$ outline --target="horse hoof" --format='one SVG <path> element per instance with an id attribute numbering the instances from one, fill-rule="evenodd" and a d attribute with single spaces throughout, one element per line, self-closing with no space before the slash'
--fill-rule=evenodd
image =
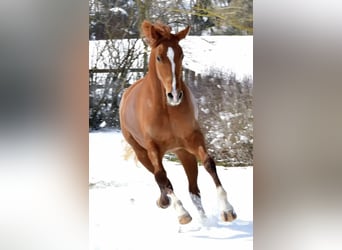
<path id="1" fill-rule="evenodd" d="M 183 215 L 178 217 L 179 223 L 184 225 L 185 224 L 189 224 L 187 223 L 191 222 L 192 218 L 189 214 L 185 214 Z"/>
<path id="2" fill-rule="evenodd" d="M 158 207 L 163 208 L 161 209 L 165 209 L 169 207 L 170 205 L 170 198 L 168 197 L 166 197 L 166 199 L 162 201 L 161 202 L 161 198 L 159 198 L 156 202 Z"/>
<path id="3" fill-rule="evenodd" d="M 221 213 L 221 217 L 223 221 L 227 222 L 231 222 L 237 218 L 237 216 L 235 212 L 231 210 L 229 211 L 225 211 Z"/>

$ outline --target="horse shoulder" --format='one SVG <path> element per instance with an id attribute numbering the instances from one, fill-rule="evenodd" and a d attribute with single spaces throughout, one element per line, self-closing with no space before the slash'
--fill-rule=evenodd
<path id="1" fill-rule="evenodd" d="M 122 98 L 122 100 L 127 100 L 128 96 L 132 94 L 136 89 L 138 87 L 143 83 L 144 78 L 142 78 L 140 79 L 128 87 L 124 92 Z"/>
<path id="2" fill-rule="evenodd" d="M 121 101 L 120 106 L 120 118 L 121 126 L 126 128 L 130 131 L 134 132 L 134 131 L 139 133 L 140 128 L 139 127 L 139 118 L 136 113 L 139 113 L 138 107 L 140 106 L 139 102 L 139 98 L 138 96 L 144 81 L 144 77 L 133 84 L 124 91 Z"/>

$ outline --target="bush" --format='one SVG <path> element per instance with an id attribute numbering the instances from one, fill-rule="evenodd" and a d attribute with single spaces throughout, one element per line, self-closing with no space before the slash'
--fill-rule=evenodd
<path id="1" fill-rule="evenodd" d="M 253 83 L 252 79 L 247 77 L 242 80 L 238 80 L 234 74 L 226 74 L 217 70 L 213 69 L 205 76 L 187 77 L 186 81 L 189 85 L 197 101 L 199 109 L 199 121 L 203 132 L 206 138 L 208 150 L 219 165 L 230 166 L 247 166 L 253 164 L 253 123 L 252 100 L 252 91 Z"/>

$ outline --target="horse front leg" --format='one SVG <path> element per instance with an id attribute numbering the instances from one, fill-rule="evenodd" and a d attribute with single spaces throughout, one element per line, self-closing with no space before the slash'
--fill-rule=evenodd
<path id="1" fill-rule="evenodd" d="M 195 131 L 191 138 L 187 141 L 189 141 L 189 147 L 194 154 L 200 159 L 204 166 L 206 170 L 212 178 L 215 184 L 217 190 L 217 194 L 218 198 L 219 208 L 221 212 L 221 218 L 223 221 L 227 221 L 231 222 L 237 218 L 237 216 L 232 205 L 229 202 L 227 198 L 227 194 L 222 185 L 216 170 L 216 165 L 214 161 L 211 156 L 207 152 L 205 147 L 204 138 L 200 131 Z"/>
<path id="2" fill-rule="evenodd" d="M 189 223 L 192 219 L 192 218 L 189 213 L 184 207 L 182 203 L 177 197 L 174 192 L 173 189 L 172 185 L 170 181 L 167 177 L 166 171 L 165 171 L 163 167 L 162 169 L 155 172 L 155 179 L 161 191 L 161 195 L 159 199 L 157 201 L 157 205 L 161 208 L 167 208 L 170 204 L 171 203 L 177 215 L 179 223 L 181 224 L 185 224 Z"/>
<path id="3" fill-rule="evenodd" d="M 199 152 L 200 158 L 203 163 L 204 166 L 207 171 L 211 176 L 213 179 L 216 186 L 219 204 L 219 208 L 221 211 L 221 218 L 223 221 L 227 221 L 231 222 L 237 218 L 237 216 L 232 205 L 229 202 L 227 198 L 227 194 L 222 185 L 218 176 L 215 163 L 211 156 L 209 156 L 204 147 L 200 145 L 199 150 Z"/>
<path id="4" fill-rule="evenodd" d="M 188 179 L 189 187 L 188 186 L 191 199 L 199 214 L 201 219 L 206 219 L 205 211 L 204 210 L 201 199 L 200 192 L 197 181 L 198 175 L 198 165 L 196 157 L 194 155 L 183 149 L 178 149 L 180 150 L 175 151 L 175 153 L 182 164 Z"/>
<path id="5" fill-rule="evenodd" d="M 182 202 L 178 199 L 174 193 L 172 185 L 162 164 L 162 155 L 160 155 L 156 147 L 151 147 L 148 151 L 148 155 L 154 167 L 154 173 L 155 179 L 159 187 L 161 192 L 161 196 L 157 201 L 157 205 L 161 208 L 167 208 L 171 203 L 177 214 L 179 223 L 182 224 L 186 224 L 190 222 L 192 218 L 188 212 L 183 206 Z"/>

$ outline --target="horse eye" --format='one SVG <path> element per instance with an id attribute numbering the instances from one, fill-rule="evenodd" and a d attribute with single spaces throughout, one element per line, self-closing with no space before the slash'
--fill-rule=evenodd
<path id="1" fill-rule="evenodd" d="M 160 62 L 161 60 L 161 58 L 158 54 L 157 59 L 157 61 Z"/>

